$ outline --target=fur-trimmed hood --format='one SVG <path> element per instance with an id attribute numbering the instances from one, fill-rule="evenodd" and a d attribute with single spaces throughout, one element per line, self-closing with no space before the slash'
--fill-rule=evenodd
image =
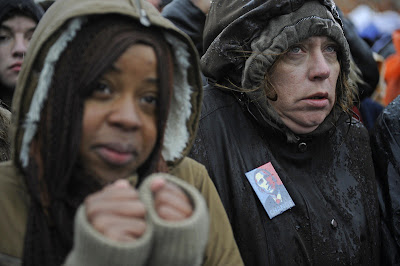
<path id="1" fill-rule="evenodd" d="M 12 157 L 17 166 L 24 167 L 28 164 L 30 145 L 37 130 L 37 125 L 41 118 L 41 112 L 47 97 L 48 89 L 54 71 L 54 67 L 60 55 L 79 29 L 85 16 L 98 14 L 111 13 L 123 15 L 139 21 L 144 25 L 149 25 L 161 28 L 167 41 L 171 45 L 174 55 L 175 72 L 174 77 L 174 88 L 164 139 L 164 144 L 162 152 L 164 159 L 172 166 L 176 164 L 189 152 L 196 133 L 202 97 L 202 88 L 197 51 L 190 39 L 165 18 L 150 4 L 143 0 L 62 0 L 54 3 L 44 15 L 33 35 L 17 84 L 12 106 Z M 39 54 L 43 53 L 43 49 L 48 50 L 44 60 L 39 58 Z M 39 71 L 33 67 L 42 62 Z M 141 7 L 141 11 L 135 7 Z"/>

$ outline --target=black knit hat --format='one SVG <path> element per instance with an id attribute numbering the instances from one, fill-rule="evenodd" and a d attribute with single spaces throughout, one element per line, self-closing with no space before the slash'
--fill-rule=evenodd
<path id="1" fill-rule="evenodd" d="M 14 12 L 21 13 L 31 18 L 37 22 L 40 20 L 44 13 L 44 10 L 32 0 L 0 0 L 0 22 L 2 22 L 6 19 L 9 18 L 9 14 L 13 14 Z"/>

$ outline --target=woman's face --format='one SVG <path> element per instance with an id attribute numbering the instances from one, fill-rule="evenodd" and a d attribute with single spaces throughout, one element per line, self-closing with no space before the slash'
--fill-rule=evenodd
<path id="1" fill-rule="evenodd" d="M 144 163 L 154 149 L 157 137 L 157 120 L 158 96 L 159 90 L 158 86 L 157 61 L 155 53 L 152 47 L 142 44 L 136 44 L 127 49 L 113 65 L 110 70 L 103 75 L 91 95 L 85 100 L 84 107 L 82 134 L 80 148 L 80 152 L 83 168 L 103 182 L 111 182 L 117 179 L 124 178 L 133 173 Z"/>
<path id="2" fill-rule="evenodd" d="M 305 134 L 313 131 L 321 124 L 331 111 L 335 103 L 336 85 L 339 76 L 340 66 L 337 56 L 338 45 L 328 37 L 310 37 L 297 45 L 290 47 L 287 53 L 281 56 L 271 74 L 271 83 L 278 96 L 277 101 L 269 101 L 287 127 L 297 134 Z"/>

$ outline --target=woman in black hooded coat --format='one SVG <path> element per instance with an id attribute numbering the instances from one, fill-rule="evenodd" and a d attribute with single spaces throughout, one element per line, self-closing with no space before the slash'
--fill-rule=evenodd
<path id="1" fill-rule="evenodd" d="M 380 260 L 380 223 L 374 171 L 367 131 L 360 122 L 351 117 L 356 88 L 349 79 L 350 67 L 349 47 L 344 36 L 340 19 L 332 1 L 283 0 L 279 1 L 216 1 L 212 4 L 206 23 L 204 34 L 205 53 L 201 60 L 202 70 L 209 82 L 205 90 L 199 129 L 191 156 L 205 165 L 218 190 L 229 217 L 245 265 L 378 265 Z M 296 71 L 283 75 L 278 69 L 293 56 L 313 55 L 309 45 L 316 40 L 329 43 L 322 50 L 324 55 L 333 53 L 332 61 L 327 61 L 331 72 L 322 73 L 286 88 L 287 94 L 282 93 L 280 84 L 291 79 Z M 283 114 L 289 109 L 281 109 L 283 99 L 304 89 L 304 84 L 310 84 L 308 102 L 319 102 L 315 112 L 305 112 L 301 119 L 305 121 L 319 111 L 320 107 L 329 101 L 329 109 L 318 122 L 308 129 L 293 127 L 293 121 Z M 333 72 L 338 76 L 332 91 L 322 93 L 326 88 L 315 86 L 319 91 L 314 93 L 312 84 L 333 78 Z M 303 110 L 298 110 L 293 116 L 303 115 Z M 315 61 L 315 65 L 320 66 L 320 61 Z"/>

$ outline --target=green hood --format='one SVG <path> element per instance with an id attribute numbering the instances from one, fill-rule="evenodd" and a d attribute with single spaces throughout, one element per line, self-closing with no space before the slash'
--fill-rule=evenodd
<path id="1" fill-rule="evenodd" d="M 159 12 L 150 4 L 146 1 L 134 0 L 62 0 L 54 3 L 45 14 L 39 24 L 32 38 L 19 78 L 13 100 L 12 111 L 13 115 L 11 132 L 12 144 L 12 157 L 17 166 L 22 167 L 28 164 L 30 144 L 36 132 L 37 125 L 41 118 L 40 113 L 45 101 L 56 63 L 59 56 L 79 29 L 84 16 L 108 13 L 124 15 L 139 21 L 145 26 L 147 21 L 153 26 L 161 28 L 167 41 L 172 46 L 175 67 L 174 80 L 174 89 L 164 137 L 163 154 L 164 159 L 171 165 L 175 165 L 189 152 L 196 133 L 202 97 L 202 88 L 197 51 L 189 38 L 175 27 L 171 22 L 161 16 Z M 46 54 L 44 58 L 40 58 L 42 54 Z M 140 6 L 142 11 L 135 7 Z"/>

